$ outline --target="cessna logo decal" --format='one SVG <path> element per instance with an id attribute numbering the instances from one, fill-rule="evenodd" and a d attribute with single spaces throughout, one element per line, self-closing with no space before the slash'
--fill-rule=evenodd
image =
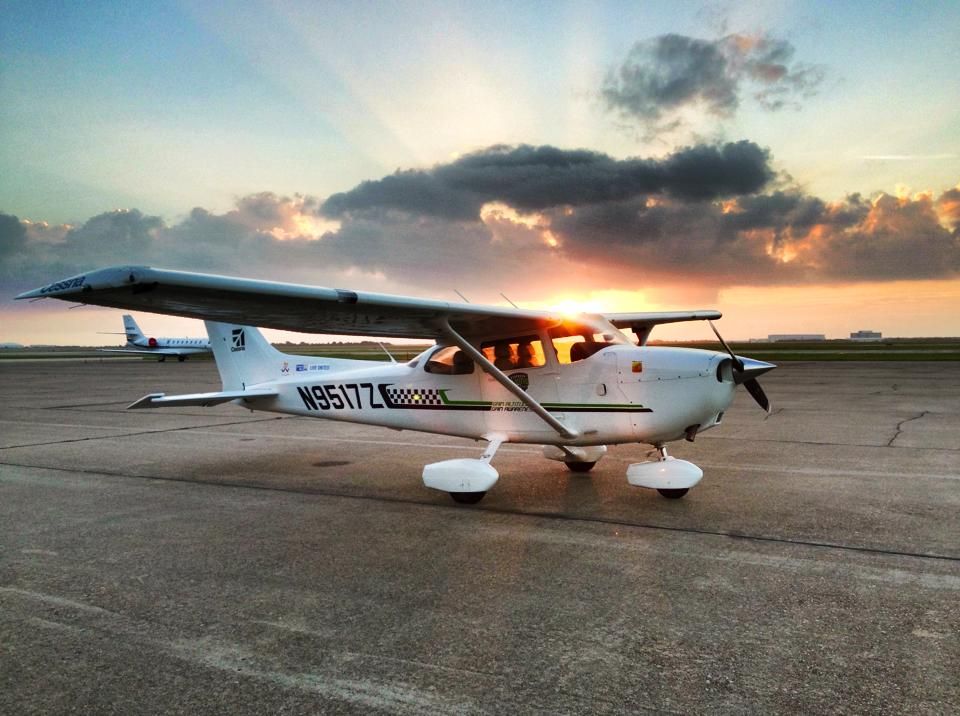
<path id="1" fill-rule="evenodd" d="M 231 352 L 245 351 L 245 340 L 244 329 L 232 329 L 232 343 Z"/>
<path id="2" fill-rule="evenodd" d="M 51 284 L 41 289 L 41 293 L 43 294 L 75 288 L 81 288 L 83 285 L 85 280 L 85 276 L 81 276 L 75 278 Z"/>

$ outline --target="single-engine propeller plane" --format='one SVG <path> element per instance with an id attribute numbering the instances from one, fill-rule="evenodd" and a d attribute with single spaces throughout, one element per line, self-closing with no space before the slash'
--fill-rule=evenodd
<path id="1" fill-rule="evenodd" d="M 425 465 L 422 477 L 426 487 L 448 492 L 457 503 L 476 503 L 500 478 L 491 462 L 502 443 L 543 444 L 545 458 L 562 462 L 573 472 L 589 472 L 611 444 L 646 443 L 656 447 L 660 459 L 629 465 L 626 476 L 631 485 L 655 489 L 666 498 L 682 498 L 704 475 L 696 465 L 667 455 L 667 442 L 693 438 L 720 423 L 740 384 L 769 413 L 769 401 L 755 378 L 776 366 L 736 355 L 713 328 L 726 352 L 646 345 L 652 328 L 660 324 L 721 318 L 717 311 L 584 314 L 571 318 L 555 312 L 468 304 L 132 266 L 104 268 L 18 295 L 18 299 L 46 298 L 204 319 L 222 383 L 221 391 L 182 395 L 148 394 L 128 407 L 135 409 L 171 406 L 209 406 L 230 402 L 255 410 L 338 420 L 484 440 L 488 444 L 479 458 L 452 459 Z M 411 361 L 402 363 L 297 356 L 278 352 L 254 326 L 314 333 L 434 340 L 436 344 Z M 635 344 L 620 330 L 630 328 L 638 339 Z"/>
<path id="2" fill-rule="evenodd" d="M 200 338 L 163 338 L 147 337 L 140 329 L 133 316 L 127 314 L 122 317 L 125 331 L 121 335 L 126 335 L 127 343 L 125 348 L 117 349 L 97 349 L 101 352 L 147 355 L 158 356 L 161 363 L 169 356 L 175 357 L 181 362 L 185 361 L 189 356 L 204 353 L 210 353 L 211 349 L 208 339 Z"/>

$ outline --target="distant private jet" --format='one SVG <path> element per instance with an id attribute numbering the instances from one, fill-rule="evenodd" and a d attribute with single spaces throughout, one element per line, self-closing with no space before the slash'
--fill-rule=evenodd
<path id="1" fill-rule="evenodd" d="M 127 347 L 122 349 L 99 349 L 105 352 L 151 355 L 159 356 L 159 361 L 165 361 L 167 356 L 176 356 L 179 362 L 183 362 L 191 355 L 211 352 L 209 340 L 204 338 L 157 338 L 145 336 L 134 319 L 131 315 L 123 315 L 123 321 L 127 343 Z"/>

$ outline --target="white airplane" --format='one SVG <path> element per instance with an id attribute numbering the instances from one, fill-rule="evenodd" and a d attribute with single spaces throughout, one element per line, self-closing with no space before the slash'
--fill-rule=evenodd
<path id="1" fill-rule="evenodd" d="M 180 362 L 185 361 L 189 355 L 211 352 L 209 339 L 197 338 L 157 338 L 145 336 L 132 316 L 125 313 L 123 320 L 127 342 L 127 347 L 120 349 L 97 349 L 101 352 L 153 355 L 158 356 L 160 362 L 164 362 L 167 356 L 176 356 Z"/>
<path id="2" fill-rule="evenodd" d="M 589 472 L 611 444 L 646 443 L 656 447 L 660 459 L 630 465 L 625 476 L 631 485 L 655 489 L 666 498 L 682 498 L 704 475 L 696 465 L 667 455 L 666 443 L 684 438 L 691 441 L 702 431 L 719 425 L 741 383 L 768 413 L 770 404 L 755 378 L 776 366 L 735 355 L 713 328 L 726 352 L 646 346 L 650 332 L 656 324 L 721 318 L 718 311 L 586 314 L 571 318 L 555 312 L 475 305 L 140 267 L 111 267 L 59 281 L 16 297 L 21 300 L 42 297 L 204 319 L 222 382 L 221 391 L 182 395 L 149 394 L 128 407 L 137 409 L 170 406 L 210 406 L 228 402 L 259 410 L 444 434 L 487 441 L 481 457 L 452 459 L 426 465 L 421 476 L 426 487 L 448 492 L 457 503 L 477 503 L 500 477 L 491 462 L 502 443 L 543 444 L 545 458 L 562 462 L 573 472 Z M 252 325 L 304 332 L 436 340 L 436 344 L 406 364 L 290 355 L 278 351 Z M 619 329 L 630 328 L 638 337 L 635 345 Z"/>

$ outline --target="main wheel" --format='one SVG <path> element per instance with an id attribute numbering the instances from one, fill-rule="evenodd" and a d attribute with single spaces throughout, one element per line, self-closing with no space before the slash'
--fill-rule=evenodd
<path id="1" fill-rule="evenodd" d="M 673 489 L 666 488 L 662 489 L 658 489 L 659 494 L 668 499 L 678 499 L 684 497 L 688 492 L 690 488 L 675 488 Z"/>
<path id="2" fill-rule="evenodd" d="M 186 356 L 178 356 L 178 362 L 183 362 L 186 360 Z"/>
<path id="3" fill-rule="evenodd" d="M 485 496 L 486 492 L 484 490 L 479 492 L 451 492 L 449 493 L 452 499 L 459 504 L 476 504 Z"/>
<path id="4" fill-rule="evenodd" d="M 564 463 L 570 471 L 577 473 L 587 473 L 596 465 L 596 461 L 592 462 L 578 461 L 568 461 Z"/>

